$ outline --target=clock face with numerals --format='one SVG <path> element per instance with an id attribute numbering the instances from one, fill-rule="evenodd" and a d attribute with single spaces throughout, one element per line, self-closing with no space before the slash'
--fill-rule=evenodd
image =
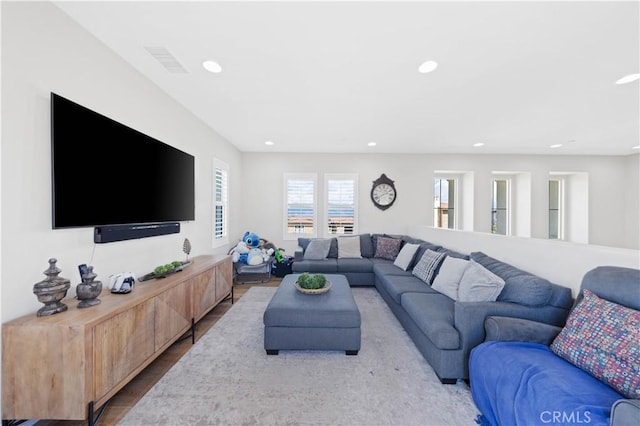
<path id="1" fill-rule="evenodd" d="M 371 198 L 374 205 L 382 210 L 385 210 L 393 204 L 396 198 L 397 193 L 394 185 L 394 181 L 390 180 L 384 173 L 381 177 L 374 181 L 371 193 Z"/>

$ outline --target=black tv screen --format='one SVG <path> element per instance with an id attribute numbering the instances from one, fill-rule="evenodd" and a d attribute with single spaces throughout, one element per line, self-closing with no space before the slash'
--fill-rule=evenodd
<path id="1" fill-rule="evenodd" d="M 107 225 L 132 224 L 184 221 L 195 220 L 194 156 L 186 153 L 58 95 L 51 92 L 53 228 L 85 227 Z"/>

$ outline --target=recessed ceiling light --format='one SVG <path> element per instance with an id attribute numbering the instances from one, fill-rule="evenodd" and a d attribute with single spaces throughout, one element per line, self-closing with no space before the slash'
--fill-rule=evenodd
<path id="1" fill-rule="evenodd" d="M 558 148 L 564 146 L 561 144 L 555 144 L 548 146 L 553 149 Z"/>
<path id="2" fill-rule="evenodd" d="M 478 143 L 474 143 L 473 146 L 474 147 L 480 147 L 484 146 L 484 143 L 482 142 L 476 142 Z"/>
<path id="3" fill-rule="evenodd" d="M 433 71 L 438 67 L 438 63 L 436 61 L 430 60 L 425 62 L 424 62 L 420 65 L 418 69 L 420 73 L 429 73 Z"/>
<path id="4" fill-rule="evenodd" d="M 269 146 L 273 146 L 275 143 L 272 141 L 265 141 L 265 145 Z"/>
<path id="5" fill-rule="evenodd" d="M 616 81 L 616 84 L 620 85 L 622 84 L 626 84 L 640 79 L 640 74 L 636 73 L 637 74 L 630 74 L 623 77 Z"/>
<path id="6" fill-rule="evenodd" d="M 207 60 L 202 63 L 203 67 L 208 71 L 214 73 L 220 73 L 222 70 L 221 66 L 216 62 L 211 60 Z"/>
<path id="7" fill-rule="evenodd" d="M 378 144 L 375 142 L 371 141 L 370 143 L 369 141 L 367 145 L 371 147 L 375 146 Z"/>

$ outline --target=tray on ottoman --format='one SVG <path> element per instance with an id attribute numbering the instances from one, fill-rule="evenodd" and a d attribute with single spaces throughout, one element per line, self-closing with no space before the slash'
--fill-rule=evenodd
<path id="1" fill-rule="evenodd" d="M 347 280 L 343 275 L 331 274 L 324 275 L 332 284 L 330 291 L 320 294 L 305 294 L 295 289 L 295 283 L 299 274 L 286 275 L 268 305 L 263 315 L 264 327 L 264 347 L 268 355 L 277 355 L 280 350 L 344 350 L 347 355 L 357 355 L 361 341 L 361 316 Z"/>

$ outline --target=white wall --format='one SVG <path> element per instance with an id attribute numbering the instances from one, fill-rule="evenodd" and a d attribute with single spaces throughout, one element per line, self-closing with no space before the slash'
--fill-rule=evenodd
<path id="1" fill-rule="evenodd" d="M 446 247 L 467 254 L 474 251 L 480 251 L 517 267 L 545 278 L 555 283 L 572 289 L 573 295 L 577 294 L 582 278 L 586 272 L 597 266 L 605 265 L 640 268 L 640 252 L 636 250 L 566 242 L 562 241 L 530 238 L 508 237 L 486 233 L 481 233 L 441 229 L 425 226 L 410 226 L 407 230 L 408 234 Z"/>
<path id="2" fill-rule="evenodd" d="M 625 160 L 626 164 L 624 181 L 625 191 L 629 196 L 622 204 L 622 208 L 626 214 L 625 225 L 626 232 L 625 233 L 626 240 L 623 247 L 633 247 L 640 238 L 640 155 L 627 156 Z"/>
<path id="3" fill-rule="evenodd" d="M 622 264 L 638 263 L 638 184 L 625 181 L 630 176 L 637 175 L 637 155 L 630 157 L 611 157 L 447 155 L 327 154 L 242 153 L 242 161 L 247 170 L 254 170 L 255 183 L 250 185 L 252 172 L 247 173 L 243 195 L 246 201 L 241 222 L 246 230 L 250 230 L 284 248 L 287 254 L 293 254 L 297 247 L 296 241 L 282 239 L 283 198 L 283 172 L 307 172 L 318 173 L 318 181 L 322 182 L 324 173 L 359 173 L 359 232 L 405 233 L 409 229 L 427 229 L 433 224 L 432 197 L 434 171 L 450 171 L 465 172 L 464 182 L 465 200 L 473 199 L 473 206 L 458 206 L 464 213 L 467 223 L 469 210 L 473 212 L 475 232 L 465 232 L 465 245 L 459 250 L 469 252 L 487 247 L 489 255 L 497 256 L 512 253 L 527 254 L 516 261 L 524 270 L 541 270 L 541 275 L 549 279 L 555 275 L 568 285 L 573 285 L 582 277 L 584 268 L 598 262 L 597 256 L 586 255 L 585 261 L 581 263 L 581 253 L 593 253 L 597 246 L 605 246 L 602 261 L 613 261 L 618 255 Z M 589 177 L 589 182 L 608 182 L 609 184 L 589 185 L 588 190 L 589 211 L 582 214 L 589 219 L 589 245 L 545 240 L 548 229 L 548 181 L 550 172 L 571 172 L 585 172 Z M 534 238 L 501 237 L 488 234 L 490 223 L 491 171 L 517 170 L 531 182 L 530 227 Z M 398 193 L 397 202 L 389 209 L 383 212 L 374 207 L 369 198 L 372 183 L 382 172 L 394 180 Z M 564 264 L 556 258 L 556 251 L 572 253 Z M 527 264 L 537 258 L 545 258 L 544 266 L 533 264 L 527 269 Z M 437 235 L 445 243 L 456 243 L 442 236 Z M 485 245 L 480 244 L 488 237 L 492 243 Z M 629 230 L 635 230 L 635 237 L 629 237 Z M 470 244 L 477 236 L 478 245 Z M 522 200 L 518 200 L 519 205 L 529 205 Z M 468 197 L 468 191 L 473 191 L 473 197 Z M 522 248 L 510 251 L 512 246 Z"/>
<path id="4" fill-rule="evenodd" d="M 242 175 L 241 158 L 239 151 L 174 101 L 51 4 L 44 2 L 2 2 L 2 265 L 1 276 L 2 322 L 34 311 L 42 306 L 32 292 L 34 284 L 44 279 L 49 257 L 57 258 L 62 276 L 71 280 L 72 286 L 67 295 L 72 297 L 79 282 L 77 264 L 92 263 L 100 281 L 107 282 L 110 274 L 120 271 L 131 271 L 141 276 L 160 264 L 183 258 L 182 244 L 185 237 L 192 242 L 192 256 L 211 253 L 227 253 L 228 247 L 212 250 L 212 158 L 217 157 L 230 165 L 230 231 L 235 234 L 241 225 L 238 219 L 241 208 Z M 182 233 L 135 240 L 93 245 L 93 228 L 51 230 L 50 95 L 52 91 L 193 155 L 196 159 L 196 221 L 182 223 Z M 79 146 L 78 180 L 88 173 L 106 174 L 113 166 L 101 163 L 100 158 L 82 158 L 82 147 Z M 96 194 L 79 195 L 77 208 L 99 208 L 109 201 Z"/>

